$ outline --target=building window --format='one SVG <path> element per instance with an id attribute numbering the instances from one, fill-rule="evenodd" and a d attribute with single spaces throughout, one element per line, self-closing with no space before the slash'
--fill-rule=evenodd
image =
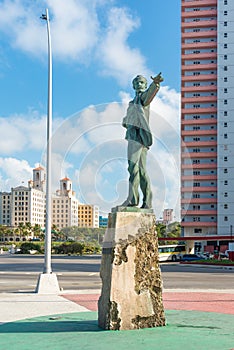
<path id="1" fill-rule="evenodd" d="M 228 192 L 225 192 L 224 195 L 224 197 L 228 197 Z"/>
<path id="2" fill-rule="evenodd" d="M 227 93 L 228 91 L 228 89 L 226 88 L 224 88 L 224 93 Z"/>
<path id="3" fill-rule="evenodd" d="M 228 173 L 228 169 L 226 167 L 224 170 L 224 173 Z"/>
<path id="4" fill-rule="evenodd" d="M 224 116 L 228 116 L 228 112 L 226 111 L 224 111 Z"/>
<path id="5" fill-rule="evenodd" d="M 228 0 L 224 0 L 224 5 L 227 5 L 228 4 Z"/>
<path id="6" fill-rule="evenodd" d="M 228 103 L 228 101 L 226 100 L 224 100 L 224 105 L 227 105 Z"/>
<path id="7" fill-rule="evenodd" d="M 225 20 L 224 25 L 225 26 L 227 26 L 227 22 Z"/>
<path id="8" fill-rule="evenodd" d="M 228 204 L 224 204 L 224 209 L 228 209 Z"/>
<path id="9" fill-rule="evenodd" d="M 225 10 L 224 13 L 224 15 L 228 15 L 228 11 Z"/>
<path id="10" fill-rule="evenodd" d="M 226 215 L 224 218 L 224 221 L 228 221 L 228 217 Z"/>
<path id="11" fill-rule="evenodd" d="M 224 55 L 224 60 L 227 60 L 227 55 Z"/>
<path id="12" fill-rule="evenodd" d="M 227 82 L 228 80 L 228 78 L 226 77 L 224 77 L 224 82 Z"/>
<path id="13" fill-rule="evenodd" d="M 200 217 L 193 217 L 193 221 L 196 222 L 196 221 L 199 222 L 200 221 Z"/>
<path id="14" fill-rule="evenodd" d="M 224 182 L 224 185 L 228 185 L 228 181 L 226 179 Z"/>
<path id="15" fill-rule="evenodd" d="M 194 233 L 202 233 L 202 229 L 198 228 L 195 228 L 194 231 Z"/>
<path id="16" fill-rule="evenodd" d="M 228 46 L 226 42 L 224 45 L 224 49 L 226 49 Z"/>
<path id="17" fill-rule="evenodd" d="M 224 71 L 227 71 L 228 69 L 228 67 L 226 66 L 224 66 Z"/>

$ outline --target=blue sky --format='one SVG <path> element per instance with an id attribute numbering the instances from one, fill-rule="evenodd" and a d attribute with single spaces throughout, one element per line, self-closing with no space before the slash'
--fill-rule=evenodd
<path id="1" fill-rule="evenodd" d="M 11 187 L 27 181 L 32 177 L 32 169 L 39 163 L 45 164 L 44 152 L 45 148 L 47 95 L 47 42 L 46 23 L 39 19 L 45 8 L 49 8 L 53 54 L 53 189 L 58 188 L 58 180 L 66 175 L 71 178 L 78 197 L 81 201 L 99 205 L 101 210 L 105 214 L 114 206 L 124 201 L 127 193 L 126 149 L 127 145 L 124 139 L 124 131 L 121 124 L 128 102 L 134 95 L 131 82 L 135 75 L 143 73 L 150 81 L 150 75 L 162 72 L 165 80 L 160 91 L 151 106 L 151 125 L 155 141 L 148 158 L 149 168 L 154 194 L 154 206 L 157 216 L 161 215 L 162 209 L 170 207 L 175 209 L 178 218 L 179 178 L 179 128 L 180 52 L 180 0 L 170 0 L 170 10 L 167 2 L 159 0 L 138 1 L 126 0 L 65 0 L 30 1 L 22 0 L 0 0 L 0 81 L 1 97 L 0 120 L 0 190 L 9 191 Z"/>

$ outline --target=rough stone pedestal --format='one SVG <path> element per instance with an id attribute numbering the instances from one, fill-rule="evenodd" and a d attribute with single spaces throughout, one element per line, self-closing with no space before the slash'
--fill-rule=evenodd
<path id="1" fill-rule="evenodd" d="M 137 208 L 118 208 L 109 215 L 109 221 L 104 240 L 100 275 L 102 280 L 102 291 L 98 303 L 98 319 L 99 327 L 111 330 L 125 330 L 163 326 L 165 325 L 165 318 L 162 297 L 162 284 L 161 273 L 158 262 L 158 242 L 155 230 L 155 216 L 152 210 L 141 210 Z"/>

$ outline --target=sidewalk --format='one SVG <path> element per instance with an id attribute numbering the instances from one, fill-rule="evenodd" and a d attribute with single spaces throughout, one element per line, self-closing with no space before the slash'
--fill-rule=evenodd
<path id="1" fill-rule="evenodd" d="M 13 350 L 25 350 L 35 348 L 39 350 L 61 350 L 66 349 L 99 350 L 126 350 L 133 346 L 136 350 L 149 350 L 153 349 L 160 350 L 182 350 L 229 350 L 234 349 L 234 291 L 205 291 L 165 290 L 163 296 L 167 322 L 166 327 L 162 327 L 129 331 L 105 331 L 98 328 L 97 321 L 97 301 L 100 294 L 100 290 L 73 292 L 64 291 L 59 295 L 45 295 L 17 293 L 13 294 L 0 293 L 0 349 Z"/>

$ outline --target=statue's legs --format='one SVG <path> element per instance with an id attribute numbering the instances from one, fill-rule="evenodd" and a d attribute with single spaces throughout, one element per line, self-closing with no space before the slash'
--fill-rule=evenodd
<path id="1" fill-rule="evenodd" d="M 143 201 L 142 208 L 152 208 L 152 194 L 150 182 L 150 179 L 146 171 L 146 163 L 147 153 L 148 149 L 146 147 L 142 147 L 142 149 L 139 162 L 140 182 L 140 187 L 143 194 Z"/>
<path id="2" fill-rule="evenodd" d="M 139 203 L 139 185 L 141 189 L 143 194 L 143 203 L 142 208 L 152 208 L 152 194 L 150 186 L 150 180 L 147 174 L 146 169 L 146 164 L 147 148 L 143 146 L 139 143 L 131 140 L 129 140 L 128 145 L 128 160 L 129 182 L 129 192 L 127 200 L 122 204 L 128 206 L 137 206 Z"/>

